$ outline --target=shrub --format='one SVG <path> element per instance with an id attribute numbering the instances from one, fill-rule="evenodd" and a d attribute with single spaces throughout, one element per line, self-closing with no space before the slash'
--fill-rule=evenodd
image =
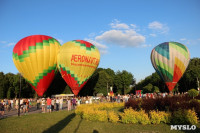
<path id="1" fill-rule="evenodd" d="M 153 111 L 155 110 L 149 112 L 150 120 L 152 124 L 160 124 L 161 118 L 163 116 L 160 117 L 159 111 Z"/>
<path id="2" fill-rule="evenodd" d="M 161 111 L 160 113 L 159 111 L 160 118 L 161 116 L 160 122 L 166 123 L 170 123 L 171 118 L 171 114 L 172 113 L 168 112 Z"/>
<path id="3" fill-rule="evenodd" d="M 187 110 L 186 113 L 186 117 L 185 115 L 186 119 L 186 120 L 188 123 L 193 125 L 198 123 L 198 118 L 194 110 Z"/>
<path id="4" fill-rule="evenodd" d="M 139 113 L 131 108 L 127 108 L 129 109 L 125 109 L 124 111 L 125 112 L 120 114 L 122 123 L 128 124 L 131 123 L 138 123 L 138 118 L 137 120 L 138 115 L 141 115 Z"/>
<path id="5" fill-rule="evenodd" d="M 117 114 L 113 111 L 109 111 L 108 113 L 108 117 L 109 121 L 113 123 L 117 123 L 119 121 L 119 117 L 118 114 Z"/>
<path id="6" fill-rule="evenodd" d="M 107 111 L 105 110 L 96 110 L 95 113 L 96 113 L 96 117 L 99 119 L 97 119 L 98 121 L 107 122 L 108 120 Z"/>
<path id="7" fill-rule="evenodd" d="M 150 120 L 148 116 L 148 114 L 146 114 L 144 110 L 141 110 L 137 113 L 139 113 L 137 116 L 138 123 L 142 124 L 143 125 L 150 124 Z"/>
<path id="8" fill-rule="evenodd" d="M 198 96 L 199 94 L 199 92 L 195 89 L 191 89 L 188 91 L 188 95 L 194 99 L 194 97 Z"/>
<path id="9" fill-rule="evenodd" d="M 152 124 L 160 124 L 161 122 L 166 123 L 170 123 L 171 113 L 167 112 L 167 113 L 163 111 L 153 111 L 155 110 L 149 112 L 149 114 L 150 120 Z"/>
<path id="10" fill-rule="evenodd" d="M 174 124 L 197 124 L 198 122 L 198 118 L 194 110 L 183 110 L 179 109 L 179 110 L 174 112 L 172 116 L 171 123 Z"/>

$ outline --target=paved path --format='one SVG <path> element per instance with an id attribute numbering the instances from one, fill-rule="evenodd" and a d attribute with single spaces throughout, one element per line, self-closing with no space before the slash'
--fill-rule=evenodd
<path id="1" fill-rule="evenodd" d="M 18 111 L 16 109 L 12 109 L 9 111 L 5 110 L 5 114 L 4 114 L 3 118 L 14 116 L 18 116 Z M 29 108 L 29 110 L 28 114 L 38 113 L 42 113 L 42 109 L 41 108 L 37 110 L 36 106 L 31 106 L 33 107 Z M 63 110 L 66 110 L 67 108 L 67 104 L 64 103 L 63 106 Z M 24 115 L 26 114 L 21 111 L 20 115 Z M 1 119 L 3 117 L 1 116 L 0 116 Z"/>

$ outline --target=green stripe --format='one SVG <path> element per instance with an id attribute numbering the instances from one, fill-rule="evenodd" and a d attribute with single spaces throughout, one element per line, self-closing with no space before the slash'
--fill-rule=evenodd
<path id="1" fill-rule="evenodd" d="M 164 75 L 170 79 L 171 81 L 173 78 L 173 69 L 171 68 L 166 64 L 162 62 L 157 60 L 158 59 L 155 59 L 156 65 L 157 66 L 159 71 L 160 71 L 162 75 Z"/>
<path id="2" fill-rule="evenodd" d="M 41 78 L 42 80 L 45 75 L 46 77 L 49 72 L 50 74 L 52 70 L 55 70 L 55 74 L 56 72 L 56 64 L 52 65 L 54 66 L 47 67 L 49 68 L 42 71 L 44 72 L 37 74 L 39 75 L 35 77 L 35 80 L 32 80 L 35 82 L 32 82 L 28 80 L 27 81 L 31 84 L 36 87 L 38 83 L 40 80 Z"/>
<path id="3" fill-rule="evenodd" d="M 82 84 L 90 78 L 90 76 L 89 76 L 82 81 L 80 79 L 77 75 L 77 73 L 76 75 L 74 71 L 70 71 L 68 67 L 64 67 L 64 65 L 60 64 L 59 65 L 59 70 L 61 73 L 61 68 L 64 69 L 62 70 L 67 72 L 67 74 L 70 74 L 72 78 L 73 77 L 75 80 L 75 82 L 76 80 L 79 85 L 79 88 L 81 84 Z"/>
<path id="4" fill-rule="evenodd" d="M 174 42 L 169 44 L 170 46 L 171 47 L 172 47 L 182 54 L 183 55 L 184 55 L 187 60 L 189 57 L 189 53 L 186 47 L 183 45 L 179 43 Z"/>
<path id="5" fill-rule="evenodd" d="M 71 41 L 75 43 L 75 46 L 80 46 L 82 48 L 80 49 L 85 49 L 86 51 L 95 51 L 97 48 L 93 45 L 90 46 L 92 47 L 86 47 L 86 45 L 77 41 L 73 40 L 75 41 Z M 89 53 L 90 53 L 91 52 L 89 52 Z"/>
<path id="6" fill-rule="evenodd" d="M 56 39 L 52 38 L 51 38 L 47 40 L 43 40 L 42 44 L 41 42 L 35 44 L 37 45 L 33 46 L 29 46 L 28 49 L 29 50 L 24 50 L 22 55 L 17 56 L 19 55 L 18 54 L 13 52 L 13 59 L 18 60 L 21 62 L 23 62 L 25 58 L 30 56 L 30 53 L 36 53 L 36 50 L 39 49 L 43 49 L 43 46 L 50 46 L 50 43 L 55 44 L 57 42 L 60 46 L 60 44 Z"/>

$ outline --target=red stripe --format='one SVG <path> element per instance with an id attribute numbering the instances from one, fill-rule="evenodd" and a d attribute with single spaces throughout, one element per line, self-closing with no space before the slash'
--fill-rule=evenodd
<path id="1" fill-rule="evenodd" d="M 77 40 L 75 41 L 82 43 L 80 44 L 85 44 L 87 48 L 88 46 L 90 49 L 92 45 L 93 46 L 94 45 L 86 41 L 82 40 Z"/>
<path id="2" fill-rule="evenodd" d="M 23 54 L 24 49 L 25 50 L 29 50 L 27 49 L 31 46 L 36 46 L 36 43 L 43 42 L 43 40 L 47 40 L 51 38 L 52 38 L 52 37 L 44 35 L 32 35 L 27 37 L 26 37 L 20 40 L 15 46 L 13 50 L 13 52 L 18 54 L 18 56 Z"/>
<path id="3" fill-rule="evenodd" d="M 172 91 L 177 83 L 178 82 L 165 82 L 165 83 L 167 86 L 170 92 Z"/>
<path id="4" fill-rule="evenodd" d="M 72 78 L 70 74 L 66 74 L 68 73 L 61 68 L 61 73 L 62 77 L 65 81 L 70 87 L 72 91 L 74 94 L 74 95 L 78 95 L 79 92 L 82 88 L 87 82 L 86 80 L 82 85 L 81 83 L 80 87 L 78 83 L 73 76 Z"/>
<path id="5" fill-rule="evenodd" d="M 178 82 L 182 75 L 182 73 L 180 69 L 177 65 L 174 65 L 174 69 L 173 82 Z"/>
<path id="6" fill-rule="evenodd" d="M 34 90 L 35 90 L 38 95 L 39 96 L 43 96 L 44 92 L 46 92 L 46 91 L 49 87 L 54 78 L 55 74 L 55 70 L 53 70 L 45 76 L 43 76 L 43 79 L 40 79 L 36 87 L 31 85 Z"/>

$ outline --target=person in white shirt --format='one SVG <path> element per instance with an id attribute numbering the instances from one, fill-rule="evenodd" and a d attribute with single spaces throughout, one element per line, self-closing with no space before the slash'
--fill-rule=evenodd
<path id="1" fill-rule="evenodd" d="M 63 98 L 60 98 L 59 102 L 60 106 L 59 105 L 60 109 L 61 110 L 62 110 L 63 102 Z"/>

